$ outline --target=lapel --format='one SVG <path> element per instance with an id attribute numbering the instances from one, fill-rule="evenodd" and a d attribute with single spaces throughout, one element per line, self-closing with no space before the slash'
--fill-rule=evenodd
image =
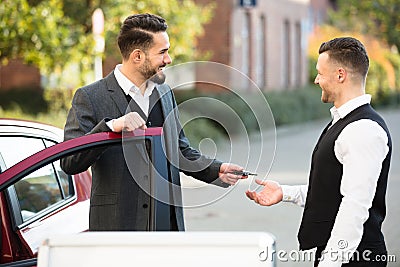
<path id="1" fill-rule="evenodd" d="M 111 72 L 105 79 L 107 86 L 107 90 L 109 91 L 111 98 L 114 102 L 118 108 L 121 114 L 120 113 L 121 116 L 126 114 L 126 112 L 128 105 L 127 101 L 122 89 L 117 82 L 116 78 L 115 77 L 114 72 Z"/>
<path id="2" fill-rule="evenodd" d="M 179 140 L 178 123 L 178 119 L 176 111 L 174 111 L 174 108 L 177 108 L 170 87 L 165 84 L 160 85 L 156 85 L 161 101 L 162 111 L 164 116 L 164 120 L 162 140 L 162 145 L 167 157 L 169 161 L 175 168 L 179 168 L 179 155 L 180 155 L 178 142 Z M 173 184 L 179 184 L 179 175 L 174 175 L 173 168 L 170 168 L 170 174 Z M 175 199 L 180 199 L 179 196 L 174 196 Z"/>
<path id="3" fill-rule="evenodd" d="M 163 113 L 164 119 L 167 119 L 167 117 L 173 109 L 173 105 L 172 98 L 168 97 L 167 94 L 169 94 L 171 89 L 166 85 L 164 84 L 160 85 L 156 85 L 156 89 L 158 92 L 161 99 L 161 105 Z"/>

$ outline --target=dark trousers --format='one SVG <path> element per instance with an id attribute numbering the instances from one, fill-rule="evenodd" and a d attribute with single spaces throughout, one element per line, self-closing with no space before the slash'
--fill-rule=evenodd
<path id="1" fill-rule="evenodd" d="M 351 260 L 347 263 L 341 265 L 344 267 L 387 267 L 387 253 L 385 245 L 379 247 L 372 249 L 367 249 L 359 250 L 355 251 Z M 325 248 L 325 246 L 317 247 L 315 255 L 314 267 L 318 266 L 321 256 L 322 252 Z M 384 259 L 384 261 L 381 260 Z"/>

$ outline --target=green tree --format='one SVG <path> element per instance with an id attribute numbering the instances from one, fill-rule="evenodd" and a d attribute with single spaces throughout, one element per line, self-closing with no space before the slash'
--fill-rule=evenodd
<path id="1" fill-rule="evenodd" d="M 354 30 L 364 34 L 372 34 L 379 38 L 384 39 L 389 45 L 394 46 L 400 51 L 400 2 L 399 0 L 365 0 L 361 1 L 357 0 L 338 0 L 338 7 L 336 12 L 330 12 L 330 23 L 342 30 Z"/>
<path id="2" fill-rule="evenodd" d="M 40 68 L 41 72 L 46 74 L 63 67 L 67 59 L 74 58 L 74 49 L 79 42 L 84 41 L 79 38 L 82 34 L 81 28 L 74 26 L 69 18 L 64 16 L 62 9 L 62 2 L 55 0 L 33 1 L 21 0 L 17 1 L 9 0 L 4 0 L 0 2 L 0 60 L 4 63 L 11 59 L 18 58 L 23 58 L 26 63 L 33 64 Z"/>
<path id="3" fill-rule="evenodd" d="M 202 34 L 203 26 L 212 16 L 213 4 L 202 6 L 196 5 L 193 0 L 150 0 L 142 1 L 120 0 L 89 0 L 85 1 L 65 0 L 1 0 L 0 5 L 0 60 L 4 65 L 9 59 L 21 58 L 27 63 L 36 65 L 44 75 L 51 75 L 58 78 L 55 83 L 58 88 L 69 87 L 60 83 L 66 79 L 79 79 L 79 85 L 85 82 L 85 77 L 92 68 L 94 53 L 94 41 L 91 32 L 91 17 L 94 10 L 99 7 L 104 11 L 105 19 L 106 57 L 120 58 L 116 44 L 116 39 L 122 20 L 130 14 L 146 12 L 158 14 L 165 18 L 170 26 L 168 31 L 170 36 L 171 47 L 171 55 L 176 63 L 202 58 L 196 52 L 195 47 L 196 37 Z M 79 66 L 79 77 L 72 75 L 65 75 L 65 68 L 72 65 Z"/>
<path id="4" fill-rule="evenodd" d="M 214 3 L 203 6 L 196 5 L 193 0 L 145 0 L 141 1 L 121 0 L 105 0 L 102 7 L 105 14 L 106 48 L 106 54 L 120 57 L 116 43 L 116 38 L 121 24 L 124 18 L 131 14 L 138 13 L 152 13 L 157 14 L 165 18 L 169 27 L 168 32 L 170 37 L 171 49 L 170 53 L 174 64 L 201 59 L 205 59 L 196 50 L 196 38 L 203 33 L 203 25 L 211 19 L 214 7 Z"/>

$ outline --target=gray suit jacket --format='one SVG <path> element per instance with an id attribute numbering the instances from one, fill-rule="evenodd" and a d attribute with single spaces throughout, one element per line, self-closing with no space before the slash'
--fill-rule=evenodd
<path id="1" fill-rule="evenodd" d="M 70 174 L 76 174 L 92 166 L 92 186 L 90 206 L 89 226 L 90 230 L 107 230 L 111 231 L 132 230 L 148 230 L 149 207 L 150 197 L 146 192 L 147 182 L 150 170 L 147 154 L 143 157 L 145 149 L 139 146 L 133 147 L 132 151 L 138 150 L 131 155 L 134 159 L 134 179 L 130 173 L 124 157 L 122 144 L 75 154 L 61 160 L 61 165 L 64 171 Z M 179 174 L 180 170 L 198 179 L 209 183 L 217 181 L 220 186 L 226 186 L 217 179 L 221 162 L 207 158 L 191 147 L 181 128 L 176 102 L 172 90 L 166 85 L 157 85 L 156 87 L 161 97 L 161 106 L 165 120 L 163 128 L 165 150 L 168 158 L 174 163 L 169 166 L 169 177 L 175 185 L 172 198 L 175 208 L 176 219 L 179 230 L 184 231 L 184 224 Z M 64 131 L 64 139 L 67 140 L 88 134 L 110 131 L 106 124 L 108 120 L 117 118 L 125 114 L 128 106 L 126 97 L 117 82 L 113 72 L 106 77 L 88 86 L 76 90 L 67 119 Z M 200 171 L 190 171 L 199 167 L 195 164 L 206 164 L 208 167 Z"/>

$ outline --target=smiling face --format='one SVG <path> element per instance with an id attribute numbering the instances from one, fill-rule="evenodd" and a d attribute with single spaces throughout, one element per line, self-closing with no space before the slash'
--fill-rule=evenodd
<path id="1" fill-rule="evenodd" d="M 149 79 L 154 82 L 160 84 L 164 83 L 166 77 L 163 71 L 167 65 L 172 62 L 171 58 L 168 53 L 170 46 L 168 34 L 164 32 L 153 33 L 153 45 L 146 51 L 145 56 L 145 60 L 139 68 L 139 71 L 145 80 Z"/>
<path id="2" fill-rule="evenodd" d="M 337 98 L 339 93 L 337 79 L 338 74 L 337 69 L 335 65 L 330 59 L 329 61 L 329 55 L 325 52 L 320 54 L 318 59 L 316 68 L 318 73 L 315 79 L 314 83 L 319 85 L 321 87 L 322 91 L 321 97 L 321 101 L 325 103 L 334 103 Z"/>

